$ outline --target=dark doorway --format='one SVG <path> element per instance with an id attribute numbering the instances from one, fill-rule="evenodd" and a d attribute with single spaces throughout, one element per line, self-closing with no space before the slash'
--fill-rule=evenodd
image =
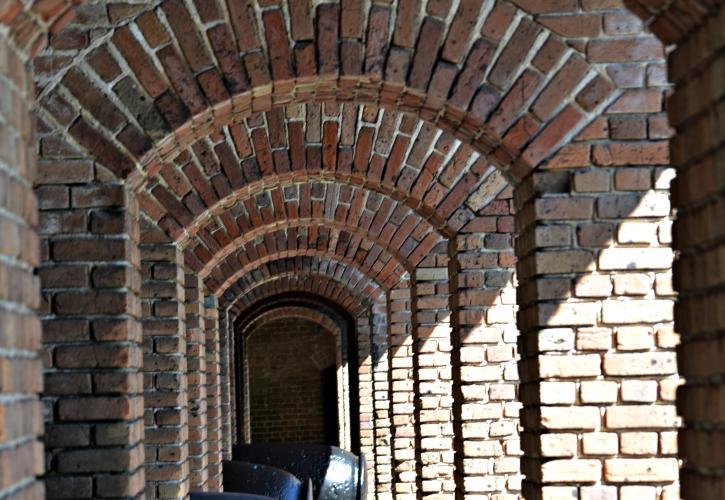
<path id="1" fill-rule="evenodd" d="M 325 444 L 339 446 L 339 422 L 338 401 L 337 378 L 337 367 L 333 364 L 321 371 L 323 415 L 324 434 L 325 438 Z"/>
<path id="2" fill-rule="evenodd" d="M 360 455 L 359 387 L 358 360 L 358 340 L 355 320 L 334 303 L 322 297 L 310 295 L 301 296 L 297 293 L 284 293 L 269 298 L 265 303 L 254 307 L 240 314 L 235 326 L 237 332 L 243 332 L 245 325 L 264 312 L 286 306 L 308 307 L 332 317 L 342 330 L 345 341 L 342 348 L 347 357 L 348 375 L 348 402 L 347 417 L 349 421 L 350 451 Z M 240 442 L 244 441 L 245 426 L 249 425 L 254 420 L 251 415 L 245 413 L 245 408 L 251 411 L 254 407 L 249 394 L 245 395 L 245 388 L 249 391 L 253 376 L 249 371 L 249 364 L 245 367 L 242 361 L 249 346 L 249 333 L 235 344 L 236 370 L 236 382 L 237 420 L 239 424 Z M 330 415 L 328 422 L 338 416 L 336 404 L 333 413 L 323 411 L 320 417 L 321 428 L 320 433 L 320 443 L 324 439 L 329 442 L 339 442 L 338 420 L 334 422 L 335 441 L 326 440 L 325 430 L 334 427 L 324 424 L 324 415 Z M 322 375 L 320 370 L 314 383 L 316 388 L 322 392 Z M 337 393 L 331 392 L 336 402 Z M 300 352 L 309 351 L 305 346 Z M 320 409 L 325 408 L 320 403 Z"/>

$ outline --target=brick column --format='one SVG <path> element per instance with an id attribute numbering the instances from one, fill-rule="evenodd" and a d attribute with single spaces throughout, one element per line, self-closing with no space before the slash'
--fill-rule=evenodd
<path id="1" fill-rule="evenodd" d="M 453 404 L 451 362 L 451 317 L 448 267 L 418 267 L 416 271 L 416 278 L 414 288 L 414 313 L 413 317 L 415 369 L 417 370 L 416 411 L 420 442 L 420 455 L 417 460 L 420 485 L 423 496 L 434 496 L 439 499 L 453 498 L 456 487 L 454 479 L 454 461 L 452 408 Z"/>
<path id="2" fill-rule="evenodd" d="M 222 443 L 222 454 L 224 460 L 231 460 L 232 438 L 232 416 L 233 412 L 231 404 L 231 373 L 232 369 L 231 360 L 231 351 L 232 353 L 230 329 L 227 311 L 220 308 L 218 312 L 219 316 L 220 346 L 221 407 Z"/>
<path id="3" fill-rule="evenodd" d="M 45 160 L 39 166 L 40 233 L 42 237 L 43 262 L 40 273 L 43 290 L 43 336 L 46 366 L 44 400 L 47 411 L 45 442 L 50 474 L 45 477 L 47 498 L 77 498 L 140 497 L 144 489 L 143 406 L 142 362 L 139 290 L 138 208 L 133 197 L 122 185 L 102 181 L 106 176 L 101 167 L 88 160 Z"/>
<path id="4" fill-rule="evenodd" d="M 230 437 L 232 446 L 241 442 L 239 430 L 239 424 L 237 402 L 238 371 L 241 360 L 238 356 L 237 351 L 237 339 L 233 322 L 227 309 L 226 314 L 227 320 L 227 332 L 229 340 L 229 354 L 230 358 L 229 373 L 230 414 L 231 422 Z"/>
<path id="5" fill-rule="evenodd" d="M 236 373 L 238 374 L 237 381 L 237 393 L 239 424 L 239 443 L 246 444 L 251 443 L 251 436 L 249 376 L 249 363 L 246 336 L 239 332 L 237 338 L 237 351 L 238 363 Z"/>
<path id="6" fill-rule="evenodd" d="M 208 435 L 209 491 L 220 491 L 222 486 L 222 433 L 221 400 L 220 353 L 220 336 L 217 298 L 213 296 L 207 296 L 205 300 L 205 308 L 206 316 L 205 320 L 206 334 L 207 397 Z"/>
<path id="7" fill-rule="evenodd" d="M 147 498 L 184 498 L 189 492 L 189 445 L 187 378 L 184 277 L 181 254 L 175 245 L 141 245 L 144 352 L 144 385 L 146 462 Z"/>
<path id="8" fill-rule="evenodd" d="M 375 439 L 374 406 L 375 402 L 373 385 L 374 369 L 374 364 L 372 360 L 372 329 L 370 312 L 367 312 L 356 317 L 356 328 L 358 339 L 358 376 L 360 451 L 365 457 L 368 468 L 368 482 L 369 494 L 374 494 L 376 482 L 375 469 Z"/>
<path id="9" fill-rule="evenodd" d="M 375 493 L 378 500 L 392 499 L 391 438 L 389 365 L 389 352 L 386 303 L 374 303 L 372 310 L 371 355 L 373 362 L 373 390 L 375 446 L 374 450 L 375 460 Z"/>
<path id="10" fill-rule="evenodd" d="M 451 272 L 452 282 L 458 286 L 452 290 L 456 305 L 454 331 L 458 328 L 459 334 L 454 345 L 453 375 L 454 379 L 456 448 L 460 455 L 457 470 L 460 474 L 459 485 L 464 495 L 516 494 L 521 489 L 520 460 L 518 382 L 516 347 L 518 332 L 515 320 L 516 300 L 512 238 L 513 219 L 510 204 L 510 189 L 489 205 L 459 238 L 451 252 L 458 267 L 457 277 Z"/>
<path id="11" fill-rule="evenodd" d="M 677 382 L 672 330 L 672 294 L 668 275 L 673 256 L 668 244 L 669 208 L 666 186 L 657 180 L 655 167 L 631 169 L 624 167 L 618 169 L 596 168 L 533 174 L 517 187 L 515 192 L 519 289 L 520 364 L 524 460 L 521 465 L 526 476 L 522 493 L 527 498 L 639 498 L 674 495 L 672 483 L 677 480 L 674 393 Z M 637 157 L 640 165 L 653 157 Z"/>
<path id="12" fill-rule="evenodd" d="M 415 376 L 413 350 L 412 311 L 411 288 L 401 288 L 391 290 L 388 297 L 390 385 L 392 431 L 393 489 L 396 498 L 403 500 L 415 500 L 417 487 L 416 458 L 415 397 Z"/>
<path id="13" fill-rule="evenodd" d="M 36 312 L 39 306 L 39 279 L 32 274 L 40 259 L 36 229 L 38 220 L 37 201 L 32 189 L 36 153 L 33 148 L 33 131 L 29 108 L 35 96 L 23 63 L 4 37 L 0 37 L 0 93 L 5 103 L 0 110 L 0 186 L 3 194 L 0 198 L 0 274 L 2 281 L 0 288 L 0 365 L 3 375 L 0 384 L 0 464 L 13 464 L 5 474 L 0 474 L 0 498 L 17 498 L 42 497 L 43 491 L 42 484 L 34 478 L 43 473 L 43 450 L 38 438 L 43 432 L 42 410 L 38 395 L 42 388 L 42 365 L 39 355 L 41 344 L 41 328 Z"/>
<path id="14" fill-rule="evenodd" d="M 207 422 L 206 363 L 206 342 L 204 296 L 202 290 L 203 284 L 196 273 L 190 273 L 185 275 L 186 325 L 188 384 L 189 440 L 189 456 L 191 492 L 202 492 L 207 491 L 208 470 Z"/>
<path id="15" fill-rule="evenodd" d="M 693 500 L 725 497 L 725 463 L 720 456 L 725 445 L 725 413 L 722 406 L 725 401 L 725 383 L 723 379 L 723 346 L 725 342 L 725 293 L 722 286 L 725 281 L 725 171 L 725 105 L 723 99 L 725 84 L 725 62 L 723 29 L 725 25 L 725 9 L 720 5 L 707 15 L 705 24 L 680 42 L 670 57 L 669 74 L 676 87 L 669 104 L 669 118 L 677 133 L 672 142 L 672 160 L 677 169 L 677 176 L 672 185 L 672 201 L 677 210 L 674 242 L 681 255 L 675 264 L 675 285 L 680 297 L 675 307 L 676 328 L 683 338 L 678 353 L 679 369 L 687 382 L 677 394 L 678 410 L 684 421 L 684 427 L 680 433 L 681 457 L 683 461 L 681 497 Z"/>
<path id="16" fill-rule="evenodd" d="M 350 342 L 350 332 L 337 326 L 335 337 L 336 351 L 336 377 L 338 401 L 337 400 L 338 416 L 338 439 L 340 448 L 351 449 L 352 432 L 351 432 L 350 383 L 350 360 L 348 355 Z M 327 320 L 334 321 L 328 315 Z"/>

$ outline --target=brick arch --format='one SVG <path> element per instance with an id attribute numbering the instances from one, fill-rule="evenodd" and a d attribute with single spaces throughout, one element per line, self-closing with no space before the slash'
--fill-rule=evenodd
<path id="1" fill-rule="evenodd" d="M 106 39 L 93 53 L 81 47 L 75 59 L 84 63 L 65 66 L 62 82 L 83 112 L 61 115 L 45 106 L 51 118 L 67 129 L 69 135 L 118 175 L 139 183 L 173 154 L 200 138 L 255 111 L 267 111 L 284 104 L 327 100 L 366 103 L 412 112 L 492 157 L 514 179 L 520 179 L 547 158 L 616 93 L 607 75 L 564 44 L 562 38 L 520 13 L 510 2 L 460 4 L 454 14 L 432 2 L 425 11 L 405 1 L 394 7 L 375 5 L 365 12 L 362 3 L 310 5 L 285 10 L 275 7 L 262 12 L 259 24 L 245 4 L 233 4 L 228 15 L 213 2 L 192 13 L 182 1 L 168 0 L 159 5 L 171 28 L 160 22 L 155 9 L 129 9 L 117 14 L 121 25 L 99 36 Z M 56 86 L 50 86 L 42 92 L 46 100 L 64 99 Z M 123 80 L 127 83 L 104 92 L 97 88 L 100 82 L 118 84 Z M 116 103 L 101 110 L 94 104 L 99 97 Z M 146 41 L 142 45 L 132 35 L 131 23 Z M 499 130 L 490 119 L 506 116 Z M 243 52 L 243 64 L 229 54 Z M 179 35 L 179 49 L 168 41 Z M 535 58 L 543 46 L 547 55 Z M 123 79 L 121 67 L 130 69 Z M 125 62 L 114 60 L 117 53 Z"/>
<path id="2" fill-rule="evenodd" d="M 264 181 L 265 189 L 255 193 L 236 196 L 225 204 L 228 208 L 217 217 L 204 220 L 204 225 L 193 228 L 188 237 L 177 242 L 184 252 L 187 264 L 193 269 L 205 276 L 213 262 L 219 261 L 261 228 L 284 228 L 292 225 L 305 225 L 294 222 L 300 220 L 313 220 L 320 223 L 355 231 L 360 236 L 374 241 L 389 240 L 383 245 L 389 252 L 398 254 L 399 261 L 408 260 L 414 265 L 421 261 L 422 256 L 441 240 L 443 231 L 437 229 L 428 220 L 394 198 L 369 190 L 364 187 L 329 181 L 287 183 L 280 181 L 268 185 Z M 498 187 L 492 190 L 497 193 Z"/>
<path id="3" fill-rule="evenodd" d="M 293 274 L 297 272 L 302 273 L 314 272 L 329 276 L 339 280 L 344 280 L 350 287 L 360 291 L 364 291 L 363 295 L 374 297 L 384 294 L 386 289 L 372 278 L 364 273 L 355 265 L 351 265 L 342 261 L 334 256 L 325 255 L 319 256 L 298 255 L 280 258 L 276 260 L 270 260 L 257 266 L 246 275 L 241 275 L 239 279 L 227 289 L 233 289 L 240 283 L 252 283 L 273 275 L 283 273 Z M 225 296 L 229 293 L 225 291 L 217 294 L 218 298 Z"/>
<path id="4" fill-rule="evenodd" d="M 307 227 L 312 222 L 328 227 L 353 233 L 359 238 L 370 240 L 393 254 L 402 262 L 407 262 L 408 269 L 420 262 L 426 253 L 444 239 L 428 221 L 395 200 L 363 189 L 335 183 L 301 183 L 273 187 L 254 196 L 239 199 L 218 219 L 210 220 L 196 232 L 194 237 L 179 243 L 182 250 L 186 249 L 185 254 L 187 264 L 204 278 L 210 269 L 238 247 L 271 230 L 283 230 L 289 227 Z"/>
<path id="5" fill-rule="evenodd" d="M 323 239 L 329 235 L 330 245 L 335 241 L 339 244 L 350 245 L 346 253 L 355 254 L 359 248 L 382 249 L 389 255 L 397 260 L 402 268 L 410 273 L 418 262 L 441 240 L 435 237 L 425 244 L 415 248 L 411 259 L 392 248 L 388 246 L 389 241 L 380 236 L 361 230 L 357 227 L 323 219 L 307 218 L 287 221 L 256 227 L 251 231 L 231 242 L 211 259 L 199 272 L 200 276 L 204 278 L 217 266 L 226 264 L 231 266 L 235 259 L 239 259 L 243 248 L 249 243 L 259 239 L 265 240 L 270 235 L 286 235 L 288 244 L 291 238 L 296 238 L 302 234 L 309 234 L 314 231 Z"/>
<path id="6" fill-rule="evenodd" d="M 294 297 L 295 303 L 304 303 L 306 308 L 328 309 L 319 302 L 321 297 L 338 305 L 354 319 L 357 341 L 360 410 L 359 415 L 348 406 L 341 413 L 350 414 L 350 421 L 344 430 L 346 442 L 350 442 L 353 419 L 360 418 L 360 451 L 365 455 L 368 466 L 368 495 L 375 495 L 376 484 L 381 484 L 383 489 L 390 486 L 390 449 L 383 443 L 373 444 L 373 436 L 390 435 L 392 423 L 383 412 L 374 412 L 368 397 L 375 390 L 384 390 L 388 379 L 373 381 L 369 376 L 374 366 L 384 365 L 383 371 L 387 371 L 387 358 L 381 355 L 389 350 L 386 309 L 386 295 L 379 295 L 373 298 L 356 295 L 350 295 L 350 301 L 340 300 L 345 294 L 357 293 L 349 288 L 349 283 L 316 273 L 284 273 L 269 281 L 255 283 L 249 290 L 239 294 L 238 300 L 228 312 L 236 311 L 237 317 L 243 317 L 246 311 L 251 311 L 252 317 L 258 305 L 272 305 L 272 311 L 279 304 L 287 304 L 293 293 L 302 292 L 301 297 Z M 308 277 L 300 287 L 300 277 Z M 320 286 L 323 280 L 330 285 Z"/>
<path id="7" fill-rule="evenodd" d="M 287 257 L 301 256 L 313 256 L 321 259 L 330 258 L 354 267 L 387 289 L 392 288 L 402 280 L 407 279 L 408 273 L 400 261 L 380 246 L 378 251 L 372 250 L 364 254 L 357 252 L 351 257 L 346 250 L 335 245 L 334 249 L 318 248 L 317 240 L 325 241 L 323 233 L 313 240 L 312 232 L 298 234 L 299 238 L 294 248 L 280 249 L 275 242 L 275 234 L 280 237 L 276 241 L 289 242 L 289 235 L 280 231 L 265 233 L 266 241 L 258 247 L 250 241 L 241 249 L 214 268 L 204 281 L 208 289 L 217 296 L 223 294 L 226 289 L 243 275 L 255 269 L 264 263 Z M 328 246 L 333 242 L 329 239 Z"/>
<path id="8" fill-rule="evenodd" d="M 336 285 L 347 291 L 345 297 L 353 302 L 357 302 L 363 308 L 370 307 L 374 303 L 384 297 L 385 289 L 354 267 L 335 259 L 304 256 L 298 256 L 294 258 L 285 258 L 261 264 L 249 273 L 241 276 L 219 296 L 224 309 L 231 308 L 253 289 L 266 283 L 282 278 L 294 282 L 298 277 L 303 280 L 304 285 L 315 285 L 314 280 L 326 278 Z M 319 293 L 333 302 L 340 302 L 332 297 Z M 357 306 L 352 309 L 357 310 Z"/>
<path id="9" fill-rule="evenodd" d="M 245 324 L 243 332 L 253 329 L 260 323 L 267 322 L 289 317 L 307 319 L 316 323 L 337 337 L 341 337 L 342 333 L 340 327 L 327 315 L 319 311 L 307 307 L 295 306 L 278 306 L 254 316 L 250 321 Z"/>
<path id="10" fill-rule="evenodd" d="M 304 292 L 323 297 L 339 305 L 353 316 L 356 317 L 375 303 L 381 300 L 382 295 L 374 293 L 374 290 L 362 292 L 335 278 L 318 272 L 308 272 L 283 273 L 277 274 L 260 281 L 241 287 L 232 294 L 227 293 L 223 298 L 223 304 L 230 312 L 231 316 L 235 318 L 241 314 L 243 310 L 260 301 L 265 300 L 272 295 L 290 292 Z"/>
<path id="11" fill-rule="evenodd" d="M 160 168 L 159 173 L 149 178 L 140 197 L 144 214 L 174 240 L 182 240 L 195 234 L 207 219 L 218 219 L 239 200 L 253 195 L 276 184 L 307 181 L 333 181 L 377 192 L 406 205 L 448 234 L 452 234 L 478 210 L 484 207 L 508 181 L 471 147 L 411 115 L 367 106 L 311 103 L 274 109 L 266 113 L 256 113 L 236 125 L 224 127 L 198 140 Z"/>
<path id="12" fill-rule="evenodd" d="M 238 334 L 243 338 L 244 350 L 242 354 L 244 369 L 244 382 L 249 381 L 246 349 L 249 341 L 249 337 L 266 324 L 285 319 L 306 320 L 314 323 L 333 336 L 335 340 L 335 358 L 337 389 L 338 425 L 338 432 L 339 446 L 349 450 L 351 443 L 350 426 L 353 416 L 350 411 L 350 378 L 347 353 L 345 349 L 350 341 L 347 330 L 343 330 L 328 313 L 305 306 L 298 305 L 294 306 L 281 304 L 254 315 L 238 329 Z M 324 358 L 320 361 L 314 351 L 309 353 L 309 358 L 319 369 L 326 367 Z M 245 404 L 243 409 L 245 425 L 251 424 L 251 405 Z M 242 391 L 245 399 L 250 384 L 246 383 Z"/>

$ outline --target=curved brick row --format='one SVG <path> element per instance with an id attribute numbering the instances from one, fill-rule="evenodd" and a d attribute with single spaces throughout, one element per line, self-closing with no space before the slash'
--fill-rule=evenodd
<path id="1" fill-rule="evenodd" d="M 362 304 L 369 306 L 373 302 L 384 295 L 384 290 L 376 283 L 353 266 L 348 265 L 338 259 L 328 258 L 299 257 L 292 259 L 282 259 L 268 263 L 256 270 L 241 276 L 224 294 L 220 296 L 220 300 L 229 307 L 233 305 L 235 301 L 244 299 L 245 295 L 244 291 L 263 284 L 276 276 L 285 276 L 289 277 L 315 275 L 326 276 L 335 281 L 339 282 L 344 288 L 349 289 L 349 294 L 359 298 Z"/>
<path id="2" fill-rule="evenodd" d="M 269 322 L 277 319 L 289 317 L 309 319 L 334 334 L 340 343 L 342 342 L 342 332 L 339 326 L 328 316 L 320 312 L 313 309 L 291 306 L 280 307 L 266 311 L 256 316 L 246 324 L 245 329 L 252 329 L 256 323 L 260 323 Z"/>
<path id="3" fill-rule="evenodd" d="M 350 311 L 359 313 L 369 307 L 368 298 L 357 294 L 350 290 L 338 281 L 317 273 L 307 273 L 298 271 L 290 274 L 284 274 L 277 277 L 273 277 L 261 283 L 257 284 L 244 293 L 232 307 L 231 311 L 236 315 L 242 308 L 246 308 L 265 300 L 272 296 L 294 292 L 308 292 L 328 299 Z"/>

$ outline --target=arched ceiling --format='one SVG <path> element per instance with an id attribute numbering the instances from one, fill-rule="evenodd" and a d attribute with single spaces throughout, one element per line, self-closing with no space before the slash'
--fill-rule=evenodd
<path id="1" fill-rule="evenodd" d="M 45 132 L 71 152 L 86 150 L 113 175 L 132 185 L 141 206 L 143 242 L 176 242 L 183 251 L 187 266 L 199 274 L 210 291 L 232 302 L 268 279 L 267 271 L 281 262 L 334 262 L 350 275 L 366 276 L 365 290 L 388 290 L 407 282 L 410 271 L 432 254 L 446 255 L 446 240 L 474 224 L 498 194 L 547 160 L 619 93 L 599 61 L 588 62 L 571 38 L 519 0 L 399 1 L 390 3 L 245 0 L 165 0 L 151 3 L 95 3 L 77 8 L 77 20 L 51 37 L 50 46 L 32 62 L 39 95 L 38 118 L 42 146 Z M 294 266 L 285 272 L 309 272 Z"/>
<path id="2" fill-rule="evenodd" d="M 348 264 L 332 257 L 324 257 L 304 255 L 300 255 L 292 257 L 285 257 L 261 263 L 255 268 L 246 273 L 242 273 L 229 283 L 218 295 L 221 301 L 230 304 L 243 295 L 242 291 L 249 290 L 262 283 L 281 277 L 293 278 L 297 276 L 310 278 L 320 276 L 327 277 L 340 284 L 357 296 L 365 298 L 364 302 L 368 303 L 385 297 L 386 288 L 367 275 L 360 271 L 357 266 Z M 401 282 L 401 286 L 406 286 L 407 281 Z"/>
<path id="3" fill-rule="evenodd" d="M 342 330 L 330 316 L 320 311 L 307 307 L 288 305 L 279 305 L 256 315 L 244 325 L 241 331 L 251 333 L 258 327 L 266 323 L 281 319 L 292 318 L 312 321 L 331 333 L 340 340 L 342 337 Z"/>
<path id="4" fill-rule="evenodd" d="M 296 271 L 278 272 L 263 279 L 241 279 L 222 296 L 220 302 L 224 308 L 228 308 L 230 316 L 234 321 L 242 312 L 268 300 L 272 297 L 283 294 L 297 294 L 302 297 L 319 296 L 339 305 L 355 317 L 365 312 L 377 302 L 384 301 L 385 297 L 384 292 L 373 283 L 351 283 L 329 274 L 324 269 L 317 271 Z"/>
<path id="5" fill-rule="evenodd" d="M 240 257 L 228 259 L 223 263 L 215 268 L 212 277 L 219 276 L 221 285 L 215 287 L 211 278 L 204 281 L 211 285 L 213 293 L 220 295 L 241 276 L 255 269 L 260 265 L 277 259 L 301 256 L 335 259 L 350 266 L 354 267 L 364 274 L 387 288 L 392 288 L 402 280 L 406 278 L 407 274 L 399 262 L 388 254 L 374 252 L 359 254 L 354 258 L 345 255 L 341 255 L 327 248 L 317 248 L 316 243 L 298 240 L 298 247 L 293 250 L 271 251 L 263 255 L 257 255 L 256 249 L 252 249 L 248 246 L 240 250 Z M 225 265 L 240 262 L 237 268 Z M 285 234 L 281 234 L 280 238 L 286 238 Z M 248 251 L 256 255 L 248 255 Z M 241 264 L 242 260 L 247 263 Z"/>
<path id="6" fill-rule="evenodd" d="M 584 125 L 590 113 L 609 99 L 615 87 L 602 70 L 590 64 L 558 36 L 506 0 L 465 0 L 452 9 L 450 2 L 405 0 L 388 5 L 361 2 L 331 3 L 202 0 L 165 0 L 159 3 L 91 5 L 69 26 L 55 36 L 34 65 L 44 119 L 53 121 L 120 177 L 149 175 L 183 149 L 228 125 L 242 121 L 252 113 L 296 103 L 328 100 L 378 105 L 383 108 L 410 112 L 490 155 L 515 180 L 550 155 L 573 130 Z M 498 114 L 499 124 L 490 120 Z"/>
<path id="7" fill-rule="evenodd" d="M 217 217 L 242 199 L 275 185 L 286 188 L 290 182 L 334 182 L 388 196 L 407 206 L 444 233 L 453 234 L 471 215 L 484 206 L 506 185 L 506 180 L 472 148 L 412 116 L 368 106 L 318 104 L 310 103 L 253 115 L 242 123 L 221 129 L 216 133 L 197 141 L 162 167 L 157 175 L 149 179 L 145 191 L 141 194 L 143 212 L 174 240 L 190 238 L 207 220 Z"/>

